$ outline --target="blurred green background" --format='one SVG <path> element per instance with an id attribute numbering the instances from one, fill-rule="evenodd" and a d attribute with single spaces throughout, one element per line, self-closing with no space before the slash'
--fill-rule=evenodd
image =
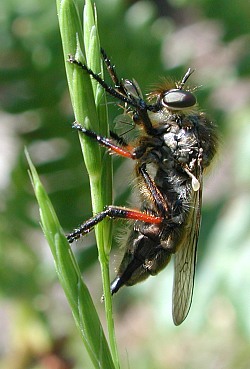
<path id="1" fill-rule="evenodd" d="M 197 70 L 192 76 L 192 84 L 199 86 L 197 97 L 201 108 L 217 123 L 221 139 L 220 148 L 215 164 L 205 180 L 203 214 L 194 297 L 190 315 L 180 328 L 173 325 L 171 315 L 172 265 L 156 277 L 132 288 L 124 288 L 114 299 L 115 319 L 119 350 L 124 368 L 191 369 L 250 368 L 250 106 L 250 8 L 248 0 L 220 0 L 136 1 L 114 0 L 96 0 L 101 43 L 116 66 L 119 76 L 127 78 L 135 78 L 145 93 L 163 76 L 172 76 L 179 80 L 189 66 Z M 74 119 L 67 88 L 55 3 L 50 0 L 9 0 L 0 3 L 1 32 L 0 75 L 0 170 L 0 297 L 0 369 L 63 369 L 92 367 L 75 328 L 71 314 L 57 280 L 51 255 L 39 225 L 39 214 L 28 175 L 24 151 L 27 147 L 53 203 L 66 233 L 92 215 L 87 174 L 84 167 L 77 135 L 70 127 Z M 104 308 L 100 301 L 102 293 L 100 271 L 98 266 L 94 235 L 90 234 L 74 246 L 84 277 L 102 317 Z M 114 204 L 129 203 L 129 190 L 131 162 L 114 158 Z M 110 97 L 110 125 L 121 112 Z M 116 249 L 111 268 L 112 276 L 121 254 Z"/>

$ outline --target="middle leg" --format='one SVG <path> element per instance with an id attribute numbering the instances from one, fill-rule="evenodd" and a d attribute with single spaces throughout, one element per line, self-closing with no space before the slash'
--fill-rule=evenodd
<path id="1" fill-rule="evenodd" d="M 101 145 L 107 148 L 112 152 L 124 157 L 126 157 L 134 160 L 138 158 L 138 154 L 135 150 L 134 152 L 134 147 L 125 143 L 125 140 L 120 146 L 111 139 L 100 135 L 92 131 L 85 128 L 78 123 L 75 122 L 72 126 L 72 128 L 79 130 L 78 131 L 95 140 Z M 118 141 L 117 137 L 113 138 Z"/>

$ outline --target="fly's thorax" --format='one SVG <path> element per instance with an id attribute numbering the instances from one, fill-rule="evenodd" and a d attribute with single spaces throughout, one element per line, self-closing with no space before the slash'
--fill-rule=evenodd
<path id="1" fill-rule="evenodd" d="M 168 126 L 169 121 L 171 117 L 171 113 L 166 109 L 162 110 L 160 110 L 156 112 L 154 112 L 148 111 L 148 114 L 151 121 L 152 125 L 154 128 L 165 129 L 166 123 Z"/>
<path id="2" fill-rule="evenodd" d="M 169 125 L 168 129 L 162 135 L 162 140 L 164 144 L 161 149 L 162 160 L 162 164 L 168 168 L 172 167 L 171 159 L 175 161 L 175 165 L 182 164 L 187 164 L 193 160 L 197 156 L 199 149 L 199 144 L 196 130 L 190 121 L 189 126 L 183 127 L 178 124 L 173 124 Z"/>

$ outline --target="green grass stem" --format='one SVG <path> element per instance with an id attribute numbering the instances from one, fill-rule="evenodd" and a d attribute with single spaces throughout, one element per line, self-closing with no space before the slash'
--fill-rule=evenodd
<path id="1" fill-rule="evenodd" d="M 63 233 L 51 204 L 40 182 L 34 167 L 27 154 L 31 172 L 32 181 L 39 205 L 43 230 L 51 248 L 60 281 L 70 304 L 74 318 L 79 329 L 83 340 L 95 368 L 120 369 L 115 336 L 110 289 L 109 264 L 109 257 L 111 246 L 111 222 L 107 219 L 95 227 L 96 237 L 103 284 L 104 297 L 109 343 L 108 345 L 93 303 L 87 288 L 83 282 L 73 254 Z M 103 74 L 102 61 L 100 57 L 100 44 L 98 35 L 96 10 L 90 0 L 86 0 L 83 11 L 83 26 L 80 18 L 77 3 L 73 0 L 57 0 L 57 9 L 62 42 L 66 73 L 68 82 L 70 95 L 76 121 L 86 128 L 91 129 L 106 136 L 109 131 L 105 95 L 102 88 L 85 72 L 78 67 L 67 62 L 69 55 L 74 55 L 77 60 L 85 63 L 97 73 Z M 93 212 L 95 214 L 103 210 L 104 206 L 112 203 L 112 167 L 111 158 L 104 149 L 91 139 L 79 134 L 85 164 L 89 175 Z M 73 134 L 69 129 L 69 134 Z"/>

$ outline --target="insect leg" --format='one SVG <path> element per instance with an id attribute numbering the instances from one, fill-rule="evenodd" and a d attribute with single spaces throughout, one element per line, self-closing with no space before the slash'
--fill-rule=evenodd
<path id="1" fill-rule="evenodd" d="M 127 144 L 123 141 L 124 142 L 119 144 L 122 146 L 119 146 L 110 139 L 99 135 L 94 132 L 83 127 L 79 124 L 75 122 L 72 126 L 72 128 L 76 129 L 87 136 L 92 138 L 98 142 L 101 145 L 109 149 L 113 152 L 121 156 L 133 159 L 137 159 L 139 154 L 139 153 L 135 152 L 133 147 Z M 118 141 L 118 137 L 119 136 L 115 137 L 116 141 Z"/>
<path id="2" fill-rule="evenodd" d="M 154 130 L 153 128 L 147 112 L 149 110 L 154 110 L 155 107 L 150 106 L 146 103 L 142 97 L 139 86 L 137 85 L 136 81 L 124 80 L 120 81 L 111 62 L 106 53 L 102 48 L 101 50 L 102 56 L 105 64 L 107 68 L 109 74 L 115 86 L 115 90 L 116 90 L 129 99 L 130 97 L 130 101 L 128 104 L 136 108 L 136 112 L 134 115 L 134 120 L 135 124 L 142 124 L 145 128 L 146 132 L 153 135 Z M 126 102 L 125 100 L 122 101 Z M 111 91 L 106 91 L 109 92 Z"/>
<path id="3" fill-rule="evenodd" d="M 143 224 L 139 222 L 132 230 L 127 242 L 127 247 L 116 277 L 111 284 L 111 291 L 112 295 L 117 292 L 122 286 L 135 284 L 145 279 L 150 275 L 154 275 L 156 274 L 167 265 L 171 257 L 171 250 L 161 247 L 161 235 L 163 228 L 162 222 L 169 217 L 168 205 L 162 194 L 151 177 L 148 173 L 146 167 L 146 163 L 141 164 L 143 165 L 137 167 L 138 174 L 143 180 L 146 185 L 142 188 L 144 192 L 148 191 L 148 194 L 151 198 L 155 206 L 155 209 L 160 220 L 159 223 Z"/>
<path id="4" fill-rule="evenodd" d="M 148 190 L 157 209 L 160 216 L 162 216 L 166 217 L 166 216 L 169 212 L 168 205 L 162 194 L 156 185 L 153 179 L 151 178 L 146 169 L 146 164 L 144 164 L 138 168 L 138 170 L 144 181 Z"/>
<path id="5" fill-rule="evenodd" d="M 155 131 L 149 118 L 148 114 L 148 110 L 155 111 L 157 110 L 155 105 L 148 105 L 142 98 L 138 99 L 134 98 L 131 94 L 129 97 L 127 93 L 119 82 L 117 88 L 112 88 L 114 87 L 108 85 L 99 75 L 95 73 L 89 68 L 84 64 L 76 60 L 73 55 L 69 55 L 68 63 L 69 62 L 76 65 L 80 68 L 84 70 L 96 80 L 104 89 L 108 93 L 112 96 L 135 108 L 136 112 L 137 120 L 138 121 L 134 123 L 142 124 L 148 134 L 153 135 Z M 116 75 L 114 75 L 114 81 L 118 79 Z"/>
<path id="6" fill-rule="evenodd" d="M 91 76 L 103 87 L 106 92 L 118 99 L 136 108 L 138 107 L 138 103 L 134 100 L 128 97 L 122 93 L 111 86 L 108 85 L 99 75 L 94 72 L 84 64 L 79 61 L 76 60 L 73 55 L 69 55 L 69 57 L 68 62 L 69 62 L 76 65 L 80 68 L 84 70 Z"/>
<path id="7" fill-rule="evenodd" d="M 126 96 L 127 95 L 125 90 L 123 86 L 116 73 L 114 65 L 111 64 L 111 61 L 107 55 L 104 49 L 101 48 L 101 52 L 103 60 L 106 66 L 108 72 L 112 81 L 113 81 L 115 87 L 118 91 Z"/>
<path id="8" fill-rule="evenodd" d="M 147 223 L 161 223 L 162 219 L 159 217 L 142 212 L 138 210 L 128 209 L 126 208 L 113 206 L 109 206 L 103 211 L 97 214 L 93 217 L 88 220 L 80 226 L 67 236 L 69 243 L 71 243 L 75 240 L 79 239 L 82 236 L 90 232 L 93 228 L 97 224 L 107 217 L 114 219 L 118 218 L 122 219 L 133 220 L 140 220 Z"/>
<path id="9" fill-rule="evenodd" d="M 127 147 L 129 146 L 125 139 L 114 132 L 112 131 L 110 131 L 110 137 L 117 142 L 120 146 L 124 147 L 128 146 Z"/>

